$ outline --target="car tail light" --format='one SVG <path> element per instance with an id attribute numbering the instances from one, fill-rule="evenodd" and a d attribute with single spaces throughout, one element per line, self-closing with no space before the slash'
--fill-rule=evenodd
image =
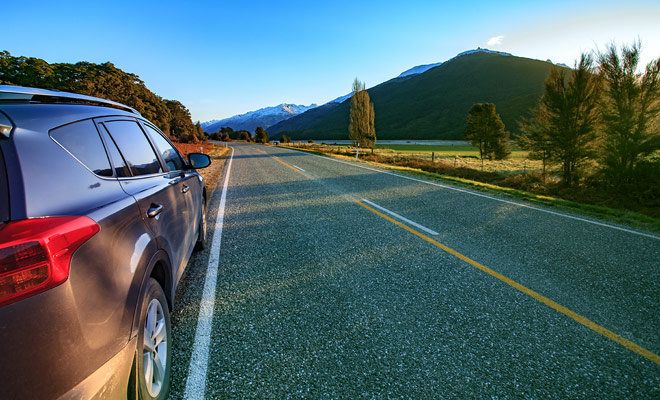
<path id="1" fill-rule="evenodd" d="M 0 306 L 5 305 L 50 289 L 63 283 L 68 279 L 70 262 L 72 256 L 79 247 L 98 232 L 101 228 L 91 219 L 84 216 L 72 216 L 68 217 L 52 217 L 29 219 L 0 224 Z"/>

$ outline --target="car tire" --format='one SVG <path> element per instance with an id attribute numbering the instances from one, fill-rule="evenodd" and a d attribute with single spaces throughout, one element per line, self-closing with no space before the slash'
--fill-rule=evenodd
<path id="1" fill-rule="evenodd" d="M 198 226 L 198 234 L 197 239 L 194 250 L 197 251 L 201 251 L 207 247 L 207 230 L 206 205 L 206 200 L 203 200 L 202 203 L 200 215 L 200 220 Z"/>
<path id="2" fill-rule="evenodd" d="M 140 315 L 140 328 L 138 332 L 137 355 L 137 386 L 138 398 L 142 400 L 160 400 L 168 398 L 171 375 L 172 343 L 169 309 L 162 287 L 155 279 L 149 278 L 141 304 Z"/>

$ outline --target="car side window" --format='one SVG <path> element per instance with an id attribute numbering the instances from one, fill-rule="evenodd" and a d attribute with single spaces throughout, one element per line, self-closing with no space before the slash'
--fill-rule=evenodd
<path id="1" fill-rule="evenodd" d="M 183 170 L 184 166 L 184 163 L 178 152 L 162 134 L 146 124 L 144 126 L 147 132 L 156 146 L 161 156 L 167 167 L 168 171 L 172 171 Z"/>
<path id="2" fill-rule="evenodd" d="M 110 177 L 114 175 L 111 167 L 104 147 L 95 124 L 92 120 L 85 120 L 56 128 L 50 131 L 50 136 L 61 146 L 65 149 L 86 167 L 97 175 L 101 176 Z"/>
<path id="3" fill-rule="evenodd" d="M 107 121 L 103 123 L 117 146 L 133 175 L 137 176 L 142 175 L 154 174 L 163 172 L 159 161 L 150 143 L 142 130 L 136 121 L 120 120 L 114 121 Z"/>
<path id="4" fill-rule="evenodd" d="M 100 129 L 101 135 L 106 145 L 106 148 L 111 159 L 115 171 L 115 175 L 120 178 L 123 177 L 130 177 L 131 175 L 130 171 L 117 146 L 113 139 L 109 135 L 104 125 L 100 124 Z"/>

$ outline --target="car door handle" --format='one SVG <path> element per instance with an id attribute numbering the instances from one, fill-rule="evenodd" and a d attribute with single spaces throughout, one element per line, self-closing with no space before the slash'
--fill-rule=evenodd
<path id="1" fill-rule="evenodd" d="M 152 202 L 152 204 L 148 211 L 147 210 L 147 215 L 149 218 L 153 218 L 160 214 L 163 210 L 163 205 L 159 204 L 153 204 Z"/>
<path id="2" fill-rule="evenodd" d="M 184 185 L 183 186 L 181 190 L 182 194 L 183 192 L 184 194 L 189 192 L 190 188 L 188 186 Z"/>

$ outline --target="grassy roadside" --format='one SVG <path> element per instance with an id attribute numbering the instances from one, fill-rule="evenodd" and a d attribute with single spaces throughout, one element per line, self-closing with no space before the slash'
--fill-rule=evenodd
<path id="1" fill-rule="evenodd" d="M 205 142 L 200 144 L 193 144 L 175 143 L 176 147 L 184 156 L 191 152 L 199 152 L 200 149 L 211 157 L 212 161 L 211 165 L 206 168 L 198 170 L 198 171 L 205 181 L 207 190 L 208 198 L 210 199 L 222 175 L 224 169 L 225 161 L 231 150 L 229 147 L 224 147 L 215 143 Z"/>
<path id="2" fill-rule="evenodd" d="M 370 161 L 360 161 L 363 163 L 415 177 L 419 177 L 432 180 L 451 183 L 459 186 L 466 187 L 489 193 L 497 194 L 546 206 L 612 222 L 654 232 L 660 234 L 660 219 L 637 212 L 578 202 L 555 197 L 538 194 L 522 190 L 504 187 L 478 181 L 426 171 L 416 168 L 392 165 L 387 163 Z M 334 158 L 354 161 L 355 157 L 346 156 L 322 152 L 323 151 L 278 145 L 281 147 Z"/>

